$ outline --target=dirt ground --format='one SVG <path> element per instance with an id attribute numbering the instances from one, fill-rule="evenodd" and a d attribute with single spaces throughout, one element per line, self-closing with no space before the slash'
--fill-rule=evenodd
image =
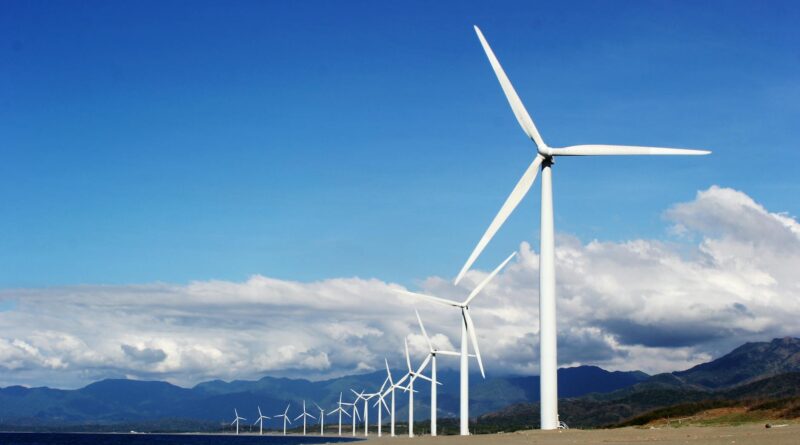
<path id="1" fill-rule="evenodd" d="M 651 429 L 631 428 L 596 430 L 580 430 L 548 431 L 532 430 L 488 435 L 460 436 L 441 436 L 437 437 L 421 436 L 413 438 L 403 437 L 373 437 L 369 443 L 401 445 L 407 444 L 424 445 L 453 445 L 472 444 L 505 445 L 540 444 L 544 445 L 569 444 L 623 444 L 628 445 L 643 444 L 676 445 L 680 444 L 737 445 L 800 445 L 800 423 L 791 423 L 785 426 L 766 428 L 764 423 L 738 426 L 692 426 L 676 428 L 655 428 Z M 772 425 L 782 425 L 786 422 L 776 422 Z"/>

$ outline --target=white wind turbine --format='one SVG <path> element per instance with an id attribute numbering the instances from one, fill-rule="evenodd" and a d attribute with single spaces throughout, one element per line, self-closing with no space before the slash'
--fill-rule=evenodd
<path id="1" fill-rule="evenodd" d="M 295 418 L 295 421 L 300 419 L 301 417 L 303 420 L 303 434 L 305 437 L 306 433 L 306 428 L 307 418 L 311 418 L 316 420 L 316 418 L 312 415 L 308 413 L 307 414 L 305 401 L 304 399 L 303 404 L 303 411 L 300 415 Z"/>
<path id="2" fill-rule="evenodd" d="M 455 356 L 459 356 L 459 353 L 452 351 L 441 350 L 435 347 L 428 336 L 418 311 L 415 308 L 415 313 L 417 317 L 421 331 L 429 347 L 428 354 L 416 373 L 421 373 L 430 362 L 431 368 L 431 414 L 430 418 L 431 424 L 431 436 L 437 436 L 437 384 L 441 384 L 437 380 L 437 354 Z"/>
<path id="3" fill-rule="evenodd" d="M 385 408 L 388 413 L 389 409 L 384 399 L 384 390 L 390 379 L 386 378 L 377 393 L 373 394 L 378 399 L 373 406 L 378 406 L 378 414 L 377 429 L 378 437 L 382 437 L 382 408 Z"/>
<path id="4" fill-rule="evenodd" d="M 338 404 L 336 409 L 332 410 L 328 415 L 338 413 L 338 435 L 341 436 L 342 434 L 342 414 L 347 415 L 349 418 L 350 416 L 342 407 L 342 405 L 349 405 L 342 402 L 342 394 L 340 391 L 340 396 Z"/>
<path id="5" fill-rule="evenodd" d="M 276 418 L 283 418 L 283 435 L 286 435 L 287 429 L 287 422 L 291 425 L 291 421 L 288 416 L 288 412 L 290 405 L 288 403 L 286 409 L 283 414 L 279 414 L 274 416 Z"/>
<path id="6" fill-rule="evenodd" d="M 383 397 L 390 394 L 391 395 L 390 424 L 390 433 L 392 437 L 395 437 L 395 388 L 401 388 L 400 384 L 404 382 L 410 376 L 407 373 L 400 379 L 396 382 L 393 381 L 387 360 L 385 358 L 385 362 L 387 374 L 387 379 L 389 383 L 388 389 L 383 393 Z"/>
<path id="7" fill-rule="evenodd" d="M 369 427 L 368 418 L 368 401 L 378 394 L 371 394 L 365 393 L 363 389 L 360 394 L 351 389 L 352 392 L 357 396 L 356 403 L 359 399 L 364 401 L 364 409 L 363 413 L 364 425 L 364 436 L 368 436 L 368 425 Z"/>
<path id="8" fill-rule="evenodd" d="M 240 434 L 239 433 L 239 424 L 240 420 L 246 420 L 245 418 L 241 417 L 238 414 L 238 412 L 235 408 L 235 418 L 231 425 L 236 425 L 236 435 Z"/>
<path id="9" fill-rule="evenodd" d="M 360 421 L 361 419 L 357 408 L 358 396 L 352 403 L 340 402 L 340 405 L 352 406 L 352 436 L 356 436 L 356 420 Z M 355 392 L 352 389 L 350 390 Z"/>
<path id="10" fill-rule="evenodd" d="M 266 416 L 263 415 L 260 409 L 260 406 L 258 406 L 258 412 L 259 416 L 257 420 L 254 422 L 254 426 L 257 422 L 258 423 L 260 428 L 259 433 L 261 435 L 263 435 L 263 419 L 270 419 L 270 417 Z"/>
<path id="11" fill-rule="evenodd" d="M 541 429 L 556 429 L 559 425 L 557 402 L 557 345 L 554 238 L 552 183 L 552 166 L 557 156 L 628 155 L 703 155 L 711 153 L 705 150 L 696 150 L 638 146 L 602 145 L 578 145 L 561 148 L 549 147 L 544 141 L 482 33 L 476 25 L 475 30 L 490 63 L 518 122 L 527 136 L 537 146 L 537 154 L 491 223 L 455 279 L 455 284 L 459 282 L 500 227 L 526 194 L 535 180 L 539 169 L 542 173 L 540 256 L 539 270 L 540 274 L 539 302 L 541 425 Z"/>
<path id="12" fill-rule="evenodd" d="M 469 435 L 469 370 L 468 360 L 471 355 L 469 351 L 469 341 L 471 341 L 478 363 L 481 374 L 485 379 L 485 374 L 479 349 L 474 324 L 469 312 L 470 304 L 483 289 L 516 254 L 515 251 L 475 287 L 463 302 L 459 302 L 433 296 L 401 290 L 396 290 L 397 293 L 418 297 L 459 308 L 461 313 L 461 341 L 460 364 L 460 435 Z"/>
<path id="13" fill-rule="evenodd" d="M 317 408 L 320 412 L 320 419 L 319 417 L 320 423 L 320 436 L 324 435 L 324 421 L 325 413 L 324 409 L 319 406 L 318 404 L 314 403 Z"/>
<path id="14" fill-rule="evenodd" d="M 413 387 L 414 380 L 418 377 L 433 383 L 433 380 L 420 373 L 422 371 L 415 371 L 412 369 L 408 347 L 407 340 L 405 342 L 405 351 L 408 370 L 407 376 L 410 377 L 409 382 L 403 389 L 409 393 L 409 401 L 408 414 L 409 418 L 408 425 L 408 433 L 409 437 L 414 437 L 413 429 L 414 421 L 414 395 L 415 391 Z"/>

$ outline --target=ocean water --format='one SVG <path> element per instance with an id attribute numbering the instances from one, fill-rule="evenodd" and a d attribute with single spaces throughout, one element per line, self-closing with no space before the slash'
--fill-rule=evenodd
<path id="1" fill-rule="evenodd" d="M 97 434 L 85 433 L 0 433 L 0 445 L 254 445 L 258 444 L 275 445 L 294 445 L 351 442 L 361 440 L 350 437 L 326 436 L 266 435 L 261 436 L 257 435 L 187 434 L 112 434 L 101 433 Z"/>

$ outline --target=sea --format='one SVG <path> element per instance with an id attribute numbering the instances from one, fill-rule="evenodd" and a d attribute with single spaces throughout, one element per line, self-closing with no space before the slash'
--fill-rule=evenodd
<path id="1" fill-rule="evenodd" d="M 332 436 L 262 435 L 193 434 L 162 434 L 138 433 L 134 434 L 116 433 L 0 433 L 0 445 L 254 445 L 258 444 L 273 445 L 295 445 L 352 442 L 362 440 L 357 438 Z"/>

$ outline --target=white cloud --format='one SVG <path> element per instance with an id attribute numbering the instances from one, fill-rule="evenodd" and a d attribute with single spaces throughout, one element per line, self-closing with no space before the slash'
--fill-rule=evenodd
<path id="1" fill-rule="evenodd" d="M 398 286 L 375 279 L 341 278 L 305 283 L 255 276 L 244 282 L 206 281 L 186 285 L 88 286 L 0 291 L 0 302 L 12 301 L 0 315 L 0 383 L 75 387 L 103 377 L 159 378 L 186 385 L 213 378 L 256 378 L 265 374 L 319 378 L 381 368 L 384 355 L 394 367 L 403 366 L 403 339 L 408 339 L 411 352 L 419 358 L 428 349 L 413 315 L 413 304 L 419 308 L 429 334 L 438 348 L 457 350 L 460 344 L 460 313 L 452 307 L 399 299 L 391 290 Z M 649 372 L 682 369 L 722 353 L 743 342 L 800 333 L 800 224 L 790 215 L 770 212 L 742 192 L 716 186 L 700 192 L 694 200 L 673 206 L 665 212 L 673 240 L 593 241 L 586 243 L 561 233 L 557 241 L 559 352 L 562 365 L 595 364 L 611 369 L 641 369 Z M 488 373 L 538 371 L 538 256 L 528 243 L 521 243 L 519 255 L 473 302 L 473 312 Z M 422 282 L 424 292 L 460 300 L 488 272 L 472 270 L 457 289 L 445 278 L 431 276 Z M 442 358 L 440 366 L 457 366 L 457 359 Z"/>

